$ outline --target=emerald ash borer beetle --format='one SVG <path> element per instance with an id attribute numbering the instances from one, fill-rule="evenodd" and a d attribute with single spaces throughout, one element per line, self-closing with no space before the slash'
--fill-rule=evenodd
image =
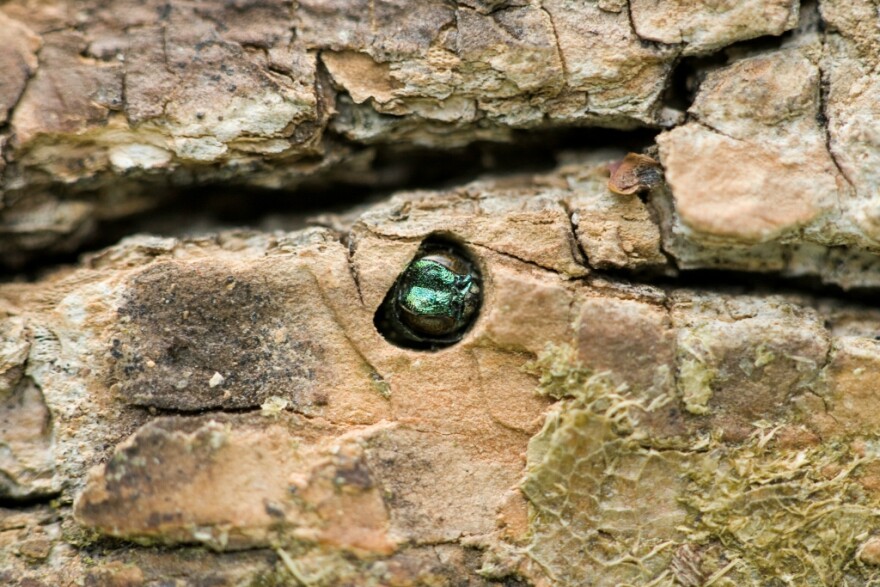
<path id="1" fill-rule="evenodd" d="M 454 242 L 436 238 L 430 238 L 423 242 L 418 252 L 394 283 L 376 313 L 374 323 L 385 338 L 397 346 L 416 349 L 435 350 L 449 346 L 459 341 L 473 324 L 479 312 L 482 300 L 482 279 L 477 265 L 462 248 Z"/>

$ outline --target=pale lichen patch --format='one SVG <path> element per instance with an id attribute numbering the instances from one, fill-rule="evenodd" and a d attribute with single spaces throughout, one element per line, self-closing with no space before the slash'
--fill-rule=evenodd
<path id="1" fill-rule="evenodd" d="M 685 522 L 687 512 L 678 501 L 683 475 L 698 460 L 680 451 L 660 451 L 641 446 L 646 437 L 638 422 L 639 413 L 654 410 L 660 402 L 650 405 L 629 396 L 602 374 L 592 374 L 574 360 L 575 352 L 567 346 L 551 347 L 528 368 L 540 373 L 540 393 L 563 398 L 549 414 L 543 430 L 529 442 L 527 476 L 521 487 L 530 504 L 531 543 L 525 548 L 529 557 L 557 585 L 674 585 L 670 564 L 682 537 L 678 527 Z"/>
<path id="2" fill-rule="evenodd" d="M 717 376 L 717 371 L 713 366 L 715 362 L 707 349 L 711 340 L 711 332 L 702 332 L 698 329 L 680 331 L 677 347 L 678 355 L 678 371 L 677 386 L 687 411 L 696 415 L 704 415 L 710 413 L 709 402 L 713 396 L 712 385 Z"/>
<path id="3" fill-rule="evenodd" d="M 758 430 L 741 448 L 715 446 L 710 453 L 713 467 L 690 470 L 691 481 L 681 500 L 694 512 L 689 521 L 690 540 L 704 545 L 719 544 L 720 558 L 740 561 L 736 570 L 717 585 L 766 585 L 770 579 L 786 585 L 820 586 L 829 585 L 873 585 L 880 581 L 880 571 L 866 567 L 854 556 L 861 542 L 876 529 L 880 518 L 880 503 L 858 483 L 859 473 L 877 457 L 857 456 L 847 444 L 827 444 L 809 448 L 782 448 L 772 438 L 775 431 Z"/>
<path id="4" fill-rule="evenodd" d="M 715 371 L 697 358 L 689 358 L 682 361 L 679 368 L 679 388 L 687 411 L 696 415 L 704 415 L 709 413 L 710 409 L 708 404 L 712 396 L 711 384 L 716 375 Z"/>
<path id="5" fill-rule="evenodd" d="M 521 488 L 529 502 L 531 541 L 524 551 L 535 566 L 556 585 L 708 585 L 729 587 L 778 585 L 817 586 L 863 586 L 880 584 L 875 534 L 880 520 L 880 501 L 872 487 L 871 471 L 880 464 L 870 442 L 793 442 L 789 423 L 755 422 L 751 435 L 741 442 L 726 441 L 720 430 L 692 434 L 679 450 L 651 449 L 653 440 L 639 421 L 639 414 L 657 409 L 613 386 L 609 377 L 592 374 L 575 360 L 576 355 L 569 347 L 551 347 L 527 368 L 540 375 L 540 393 L 563 399 L 550 411 L 543 430 L 529 442 L 527 474 Z"/>
<path id="6" fill-rule="evenodd" d="M 120 171 L 126 171 L 132 169 L 149 169 L 160 168 L 170 162 L 173 155 L 167 150 L 147 144 L 131 144 L 129 145 L 116 145 L 109 148 L 108 155 L 110 162 L 114 168 Z"/>
<path id="7" fill-rule="evenodd" d="M 277 418 L 281 413 L 289 407 L 289 400 L 276 396 L 270 396 L 265 402 L 261 404 L 261 412 L 264 416 Z"/>

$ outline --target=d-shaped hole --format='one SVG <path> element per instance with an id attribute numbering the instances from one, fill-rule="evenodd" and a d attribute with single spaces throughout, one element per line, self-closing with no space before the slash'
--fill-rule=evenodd
<path id="1" fill-rule="evenodd" d="M 453 241 L 437 237 L 430 237 L 423 242 L 415 256 L 395 281 L 375 314 L 374 323 L 379 332 L 390 342 L 400 347 L 423 350 L 437 350 L 459 342 L 475 321 L 481 308 L 483 284 L 478 266 L 463 248 Z"/>

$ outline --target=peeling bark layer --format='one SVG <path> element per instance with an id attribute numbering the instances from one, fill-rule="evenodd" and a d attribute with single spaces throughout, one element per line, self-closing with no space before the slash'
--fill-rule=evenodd
<path id="1" fill-rule="evenodd" d="M 679 123 L 683 115 L 663 102 L 677 60 L 683 55 L 701 54 L 742 40 L 789 30 L 797 24 L 798 4 L 791 0 L 696 9 L 688 3 L 544 0 L 503 2 L 279 1 L 200 3 L 5 2 L 0 11 L 2 81 L 0 87 L 0 251 L 6 264 L 20 264 L 31 252 L 72 250 L 94 230 L 95 220 L 124 217 L 156 205 L 166 191 L 195 183 L 228 182 L 251 186 L 290 187 L 329 170 L 361 166 L 372 145 L 406 143 L 448 148 L 480 140 L 509 140 L 514 130 L 584 126 L 664 128 Z"/>

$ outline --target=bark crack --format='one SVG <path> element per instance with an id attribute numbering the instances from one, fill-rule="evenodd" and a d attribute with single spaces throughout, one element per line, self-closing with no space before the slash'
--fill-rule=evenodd
<path id="1" fill-rule="evenodd" d="M 14 137 L 14 129 L 12 122 L 15 116 L 16 112 L 32 81 L 40 70 L 42 65 L 42 54 L 45 43 L 41 42 L 33 54 L 36 61 L 36 65 L 33 69 L 28 71 L 27 78 L 13 104 L 6 112 L 6 119 L 4 123 L 0 125 L 0 159 L 6 159 L 4 152 L 4 144 L 2 135 L 9 131 L 8 137 Z M 5 180 L 0 183 L 0 195 L 3 195 Z M 4 177 L 2 174 L 3 169 L 0 166 L 0 178 Z M 2 209 L 2 198 L 0 198 L 0 209 Z"/>
<path id="2" fill-rule="evenodd" d="M 569 200 L 562 200 L 560 203 L 568 217 L 570 230 L 570 243 L 572 250 L 572 254 L 576 261 L 583 266 L 593 268 L 589 261 L 589 256 L 584 248 L 582 243 L 578 237 L 577 230 L 578 225 L 575 219 L 575 213 L 572 208 Z"/>
<path id="3" fill-rule="evenodd" d="M 631 0 L 626 0 L 626 11 L 629 24 L 632 33 L 639 41 L 643 42 L 647 42 L 647 39 L 643 39 L 639 33 L 635 22 Z"/>
<path id="4" fill-rule="evenodd" d="M 22 497 L 0 496 L 0 508 L 15 510 L 20 510 L 32 508 L 40 506 L 51 505 L 53 501 L 59 498 L 62 494 L 61 490 L 51 491 L 53 492 L 41 493 Z M 0 472 L 3 477 L 9 477 L 4 473 Z"/>
<path id="5" fill-rule="evenodd" d="M 352 236 L 350 232 L 348 235 L 343 235 L 340 241 L 347 249 L 347 262 L 350 275 L 353 281 L 358 295 L 358 299 L 361 306 L 365 304 L 357 266 L 354 259 L 357 247 L 357 241 Z"/>
<path id="6" fill-rule="evenodd" d="M 567 85 L 569 78 L 569 68 L 563 52 L 559 38 L 556 24 L 552 14 L 544 5 L 544 1 L 542 0 L 539 6 L 542 11 L 546 14 L 549 21 L 556 48 L 557 56 L 563 69 L 563 85 Z"/>
<path id="7" fill-rule="evenodd" d="M 527 265 L 538 269 L 545 272 L 549 272 L 561 277 L 568 279 L 574 279 L 577 277 L 565 273 L 554 268 L 546 266 L 541 264 L 507 252 L 502 251 L 484 244 L 480 244 L 468 241 L 464 241 L 469 245 L 475 248 L 487 250 L 498 255 Z"/>
<path id="8" fill-rule="evenodd" d="M 313 274 L 320 295 L 325 308 L 329 310 L 340 331 L 352 350 L 354 351 L 365 366 L 369 369 L 371 378 L 380 395 L 386 400 L 390 399 L 391 387 L 383 373 L 374 365 L 364 353 L 356 342 L 350 336 L 347 329 L 339 318 L 337 311 L 326 294 L 321 280 L 318 276 Z M 361 296 L 361 305 L 363 308 L 364 303 Z M 351 270 L 351 265 L 349 262 L 349 270 Z"/>
<path id="9" fill-rule="evenodd" d="M 709 131 L 739 143 L 748 142 L 743 139 L 738 138 L 724 132 L 710 124 L 701 119 L 695 115 L 691 113 L 691 121 L 696 123 L 704 128 Z"/>
<path id="10" fill-rule="evenodd" d="M 825 146 L 830 158 L 841 177 L 845 180 L 852 190 L 856 192 L 855 184 L 841 164 L 835 151 L 830 126 L 831 120 L 829 110 L 830 80 L 824 64 L 819 66 L 820 80 L 819 97 L 820 119 L 819 123 L 824 135 Z M 823 45 L 827 48 L 824 36 L 823 38 Z"/>

